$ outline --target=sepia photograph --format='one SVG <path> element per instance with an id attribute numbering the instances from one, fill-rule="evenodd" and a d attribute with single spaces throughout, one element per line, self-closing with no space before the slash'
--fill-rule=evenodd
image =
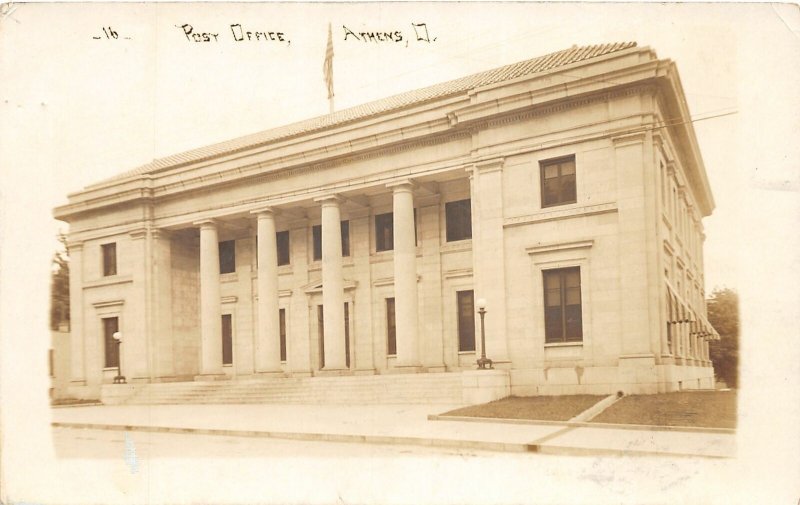
<path id="1" fill-rule="evenodd" d="M 0 251 L 0 349 L 0 502 L 49 504 L 120 503 L 454 503 L 798 503 L 800 499 L 800 347 L 797 342 L 800 265 L 800 172 L 797 168 L 800 11 L 788 4 L 408 2 L 296 3 L 10 3 L 0 5 Z"/>

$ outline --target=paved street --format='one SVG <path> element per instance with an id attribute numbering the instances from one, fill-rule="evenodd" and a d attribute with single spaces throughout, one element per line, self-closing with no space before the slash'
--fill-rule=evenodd
<path id="1" fill-rule="evenodd" d="M 462 457 L 491 456 L 493 452 L 470 449 L 374 444 L 353 444 L 349 443 L 255 438 L 250 437 L 168 433 L 129 432 L 85 429 L 53 428 L 53 441 L 56 454 L 58 458 L 104 458 L 139 465 L 150 458 L 260 458 L 274 456 L 337 458 L 342 457 L 375 458 L 394 458 L 412 455 L 417 456 L 433 455 L 438 456 Z"/>

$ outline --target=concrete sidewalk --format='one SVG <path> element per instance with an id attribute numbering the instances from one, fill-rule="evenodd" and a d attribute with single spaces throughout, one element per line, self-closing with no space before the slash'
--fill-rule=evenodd
<path id="1" fill-rule="evenodd" d="M 735 434 L 719 433 L 601 428 L 554 423 L 542 424 L 513 424 L 491 421 L 428 420 L 428 416 L 452 410 L 460 405 L 371 405 L 343 406 L 337 405 L 229 404 L 225 405 L 142 405 L 96 406 L 53 409 L 53 425 L 61 427 L 191 433 L 278 438 L 298 440 L 436 446 L 501 451 L 586 455 L 628 455 L 724 458 L 735 456 Z"/>

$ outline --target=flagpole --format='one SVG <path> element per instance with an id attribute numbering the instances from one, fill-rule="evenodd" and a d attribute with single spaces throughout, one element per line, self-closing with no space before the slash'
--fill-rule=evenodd
<path id="1" fill-rule="evenodd" d="M 325 83 L 327 88 L 329 104 L 329 110 L 330 114 L 334 114 L 334 98 L 333 75 L 333 57 L 334 55 L 333 50 L 332 29 L 331 24 L 329 21 L 327 43 L 325 57 L 323 65 L 323 72 Z"/>

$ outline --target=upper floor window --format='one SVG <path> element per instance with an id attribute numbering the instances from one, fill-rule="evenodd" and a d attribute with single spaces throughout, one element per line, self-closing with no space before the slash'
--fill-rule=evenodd
<path id="1" fill-rule="evenodd" d="M 445 205 L 446 229 L 446 240 L 449 242 L 470 239 L 472 238 L 471 215 L 471 199 L 448 202 Z"/>
<path id="2" fill-rule="evenodd" d="M 290 250 L 289 231 L 276 232 L 277 260 L 278 266 L 290 264 Z"/>
<path id="3" fill-rule="evenodd" d="M 582 316 L 580 270 L 579 266 L 567 268 L 543 271 L 544 294 L 545 304 L 545 343 L 582 341 Z"/>
<path id="4" fill-rule="evenodd" d="M 541 181 L 542 207 L 547 207 L 573 203 L 576 203 L 576 168 L 574 156 L 551 160 L 541 161 L 540 165 Z"/>
<path id="5" fill-rule="evenodd" d="M 236 268 L 235 263 L 235 243 L 234 239 L 229 241 L 219 242 L 219 259 L 220 273 L 223 274 L 235 272 Z"/>
<path id="6" fill-rule="evenodd" d="M 387 213 L 383 214 L 375 215 L 375 230 L 376 252 L 393 250 L 393 213 Z"/>
<path id="7" fill-rule="evenodd" d="M 375 230 L 376 252 L 394 250 L 393 233 L 393 212 L 375 215 Z M 418 242 L 417 217 L 417 210 L 415 207 L 413 211 L 414 230 L 415 246 Z"/>
<path id="8" fill-rule="evenodd" d="M 321 225 L 315 225 L 312 227 L 313 249 L 313 260 L 318 261 L 322 259 L 322 246 Z M 342 251 L 342 256 L 346 257 L 350 256 L 349 225 L 349 221 L 341 221 L 340 224 Z"/>
<path id="9" fill-rule="evenodd" d="M 117 274 L 116 243 L 110 243 L 101 245 L 102 250 L 103 272 L 103 276 L 112 276 Z"/>

